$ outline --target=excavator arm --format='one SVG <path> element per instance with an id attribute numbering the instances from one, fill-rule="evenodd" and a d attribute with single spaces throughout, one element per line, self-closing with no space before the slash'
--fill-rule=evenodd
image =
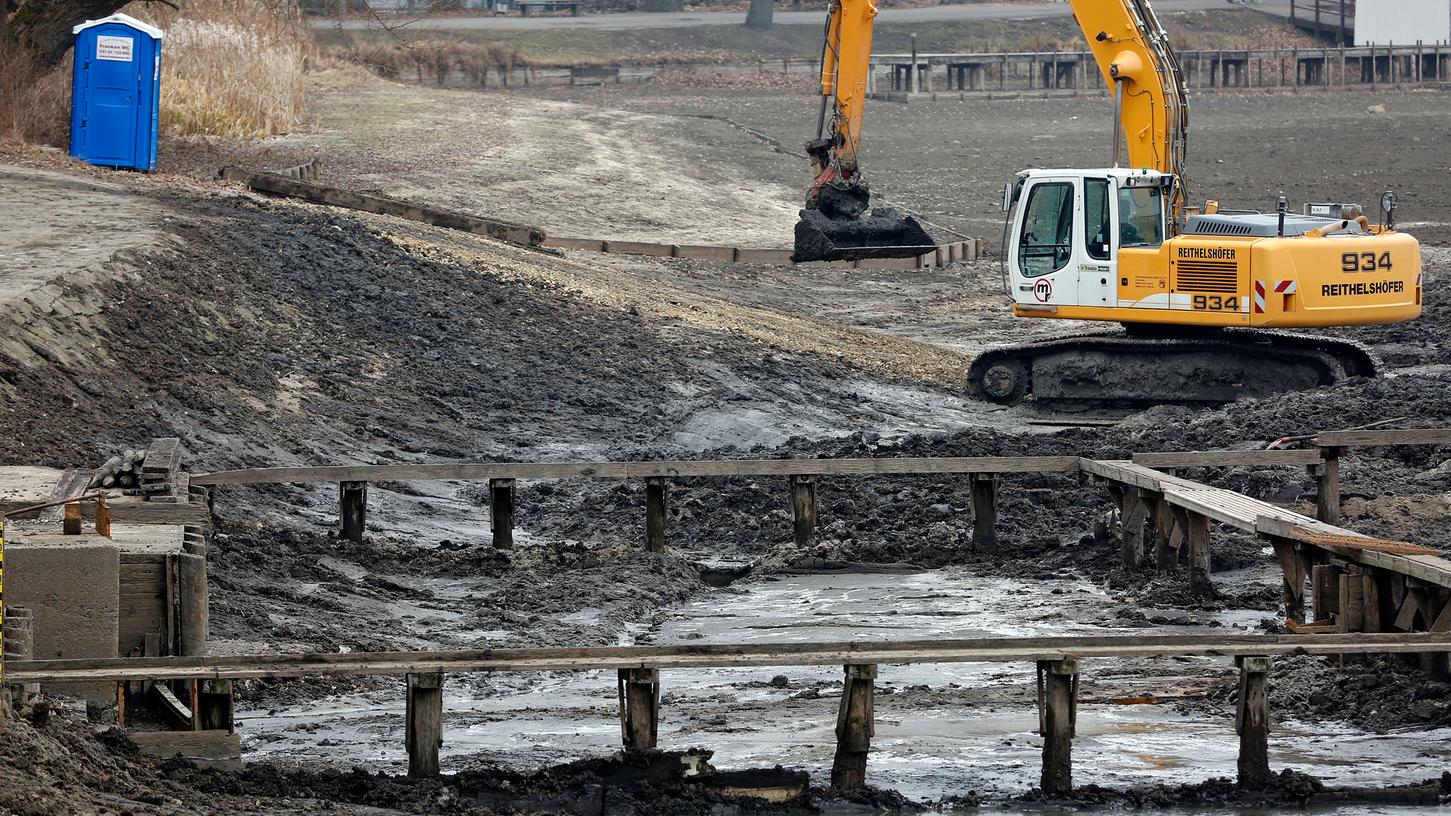
<path id="1" fill-rule="evenodd" d="M 1156 170 L 1177 177 L 1172 202 L 1173 223 L 1179 224 L 1185 212 L 1184 164 L 1187 144 L 1188 108 L 1181 70 L 1167 36 L 1147 0 L 1070 0 L 1074 14 L 1114 101 L 1114 167 L 1125 165 L 1119 151 L 1126 148 L 1126 165 L 1131 168 Z"/>
<path id="2" fill-rule="evenodd" d="M 870 63 L 873 28 L 878 9 L 874 0 L 833 0 L 828 10 L 821 62 L 821 103 L 816 136 L 804 145 L 812 163 L 814 179 L 795 230 L 794 261 L 845 260 L 878 257 L 916 257 L 933 250 L 936 244 L 915 219 L 888 208 L 876 208 L 867 215 L 870 193 L 865 179 L 859 173 L 858 158 Z"/>

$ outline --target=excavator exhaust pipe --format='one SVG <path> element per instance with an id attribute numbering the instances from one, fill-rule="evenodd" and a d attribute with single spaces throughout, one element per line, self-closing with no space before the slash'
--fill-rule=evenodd
<path id="1" fill-rule="evenodd" d="M 876 208 L 866 213 L 869 195 L 865 182 L 833 182 L 821 185 L 796 224 L 792 262 L 826 261 L 916 257 L 933 251 L 937 247 L 932 238 L 915 219 L 890 208 Z"/>

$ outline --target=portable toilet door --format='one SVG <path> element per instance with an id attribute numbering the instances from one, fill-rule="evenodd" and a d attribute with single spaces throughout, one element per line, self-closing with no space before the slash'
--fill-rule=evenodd
<path id="1" fill-rule="evenodd" d="M 74 26 L 75 41 L 70 155 L 96 165 L 148 170 L 156 166 L 159 117 L 159 76 L 163 31 L 127 15 L 117 14 Z"/>

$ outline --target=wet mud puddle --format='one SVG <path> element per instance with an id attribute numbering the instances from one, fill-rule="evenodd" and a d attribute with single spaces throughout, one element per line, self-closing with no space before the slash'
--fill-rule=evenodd
<path id="1" fill-rule="evenodd" d="M 1113 601 L 1089 583 L 1071 580 L 1023 581 L 982 578 L 952 568 L 912 573 L 804 574 L 753 579 L 710 592 L 672 609 L 632 637 L 637 644 L 781 642 L 1111 634 L 1222 634 L 1254 631 L 1264 611 L 1229 609 L 1147 629 L 1115 626 Z M 887 665 L 879 667 L 876 725 L 867 777 L 873 783 L 927 801 L 970 791 L 996 796 L 1016 795 L 1036 785 L 1040 756 L 1032 663 Z M 1127 785 L 1190 782 L 1235 774 L 1237 742 L 1230 719 L 1187 700 L 1206 677 L 1230 670 L 1227 660 L 1085 661 L 1075 754 L 1075 784 Z M 717 768 L 801 767 L 822 783 L 829 777 L 842 675 L 838 667 L 662 670 L 660 746 L 711 748 Z M 443 770 L 460 769 L 479 761 L 525 769 L 616 751 L 620 740 L 614 672 L 450 676 L 446 681 Z M 373 690 L 286 708 L 238 712 L 245 756 L 404 770 L 402 679 L 392 693 Z M 1374 735 L 1345 726 L 1279 721 L 1271 737 L 1271 766 L 1308 772 L 1336 785 L 1388 785 L 1439 776 L 1446 763 L 1451 729 Z M 1111 702 L 1153 694 L 1170 700 L 1149 705 Z"/>

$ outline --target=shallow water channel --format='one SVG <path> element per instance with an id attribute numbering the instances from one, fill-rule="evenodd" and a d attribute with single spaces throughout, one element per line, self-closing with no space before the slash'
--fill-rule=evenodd
<path id="1" fill-rule="evenodd" d="M 1114 634 L 1249 634 L 1266 612 L 1235 609 L 1147 629 L 1114 628 L 1113 602 L 1092 584 L 1070 580 L 1025 581 L 985 578 L 952 569 L 921 572 L 787 575 L 753 579 L 704 594 L 667 612 L 656 626 L 634 634 L 634 643 L 725 643 Z M 974 791 L 1005 796 L 1036 786 L 1040 755 L 1032 663 L 881 665 L 868 780 L 920 800 Z M 1237 740 L 1230 720 L 1193 704 L 1114 704 L 1112 696 L 1181 693 L 1228 660 L 1196 658 L 1085 662 L 1074 757 L 1075 784 L 1121 785 L 1188 782 L 1235 774 Z M 840 667 L 784 667 L 777 669 L 702 669 L 662 671 L 661 747 L 712 749 L 719 768 L 802 767 L 820 784 L 829 776 L 841 679 Z M 449 677 L 445 689 L 444 771 L 482 761 L 524 769 L 617 751 L 620 741 L 614 672 Z M 245 756 L 403 769 L 402 681 L 395 693 L 361 692 L 283 709 L 239 712 Z M 1403 784 L 1439 776 L 1446 763 L 1451 729 L 1376 735 L 1341 726 L 1290 721 L 1277 721 L 1271 736 L 1271 767 L 1303 770 L 1336 785 Z M 593 610 L 582 609 L 570 617 L 587 621 Z"/>

